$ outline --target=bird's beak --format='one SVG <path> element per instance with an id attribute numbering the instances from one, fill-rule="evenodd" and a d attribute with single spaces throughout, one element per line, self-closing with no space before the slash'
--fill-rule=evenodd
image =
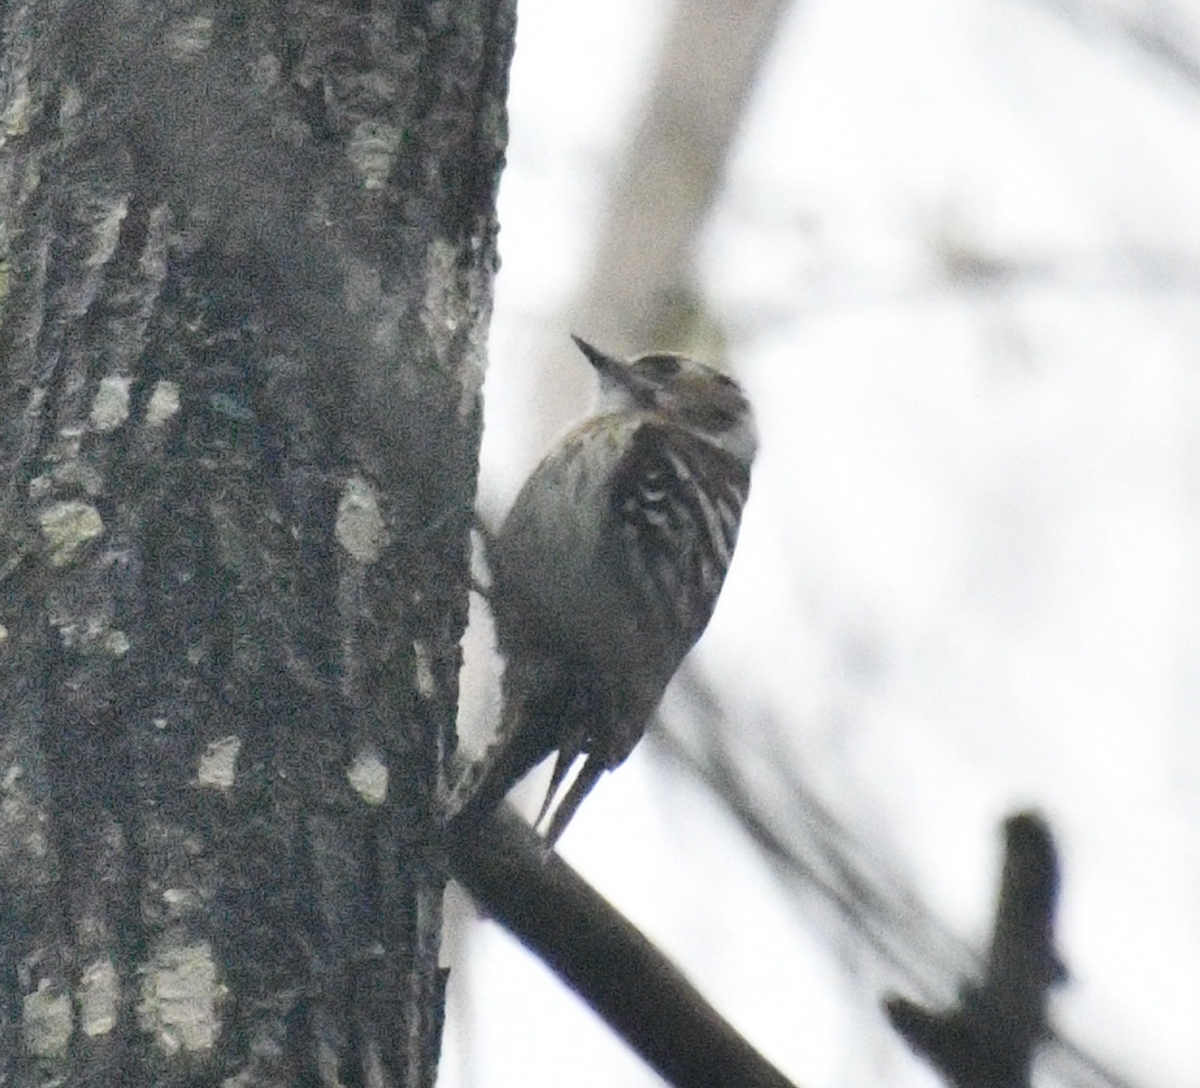
<path id="1" fill-rule="evenodd" d="M 614 357 L 606 355 L 576 335 L 571 334 L 571 338 L 596 370 L 603 376 L 612 377 L 621 380 L 628 369 L 622 361 Z"/>

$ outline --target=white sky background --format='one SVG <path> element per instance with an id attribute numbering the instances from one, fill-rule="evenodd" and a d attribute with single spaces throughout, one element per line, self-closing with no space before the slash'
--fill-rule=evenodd
<path id="1" fill-rule="evenodd" d="M 1059 941 L 1073 979 L 1054 1001 L 1056 1024 L 1139 1088 L 1190 1088 L 1200 1067 L 1200 335 L 1200 92 L 1093 20 L 1086 29 L 1036 0 L 808 0 L 797 5 L 774 48 L 699 257 L 701 285 L 730 338 L 730 367 L 751 390 L 764 440 L 739 549 L 719 610 L 696 655 L 733 704 L 788 722 L 790 756 L 831 807 L 877 848 L 953 931 L 982 948 L 992 912 L 1002 817 L 1030 803 L 1048 815 L 1064 858 Z M 807 1088 L 938 1083 L 890 1032 L 876 1006 L 885 986 L 809 918 L 703 792 L 638 751 L 599 786 L 561 843 L 561 853 L 660 945 L 771 1060 Z M 613 172 L 651 75 L 666 6 L 644 0 L 584 4 L 522 0 L 511 99 L 512 144 L 501 197 L 502 253 L 488 390 L 484 470 L 502 509 L 530 466 L 518 437 L 525 413 L 554 413 L 523 380 L 523 355 L 581 285 Z M 453 948 L 450 1011 L 439 1087 L 654 1085 L 660 1081 L 496 926 L 481 923 Z M 1200 2 L 1099 4 L 1094 11 L 1154 12 L 1172 41 L 1200 56 Z M 995 274 L 977 287 L 947 273 L 967 264 Z M 564 342 L 562 365 L 584 366 Z"/>

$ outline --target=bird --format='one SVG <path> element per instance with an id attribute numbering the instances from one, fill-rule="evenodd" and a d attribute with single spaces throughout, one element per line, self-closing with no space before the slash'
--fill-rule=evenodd
<path id="1" fill-rule="evenodd" d="M 504 667 L 500 735 L 487 754 L 459 815 L 466 822 L 492 811 L 516 782 L 553 752 L 558 756 L 536 827 L 545 818 L 572 765 L 584 755 L 582 767 L 550 817 L 544 840 L 552 848 L 602 773 L 621 764 L 640 739 L 672 676 L 709 622 L 734 552 L 758 442 L 752 409 L 740 385 L 715 368 L 674 352 L 655 352 L 624 360 L 571 336 L 598 375 L 595 413 L 567 433 L 532 472 L 487 549 L 492 580 L 489 599 Z"/>

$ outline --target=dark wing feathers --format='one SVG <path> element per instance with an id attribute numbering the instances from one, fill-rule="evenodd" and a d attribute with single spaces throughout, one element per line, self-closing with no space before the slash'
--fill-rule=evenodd
<path id="1" fill-rule="evenodd" d="M 634 587 L 644 587 L 638 614 L 651 617 L 668 643 L 677 647 L 681 657 L 702 633 L 710 617 L 730 563 L 749 486 L 748 469 L 704 438 L 648 421 L 636 431 L 613 476 L 611 512 L 620 529 L 612 538 L 624 554 L 619 557 L 632 573 Z"/>

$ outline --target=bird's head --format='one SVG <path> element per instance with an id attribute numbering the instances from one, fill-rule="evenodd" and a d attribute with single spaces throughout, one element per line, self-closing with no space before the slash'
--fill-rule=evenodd
<path id="1" fill-rule="evenodd" d="M 753 458 L 757 445 L 753 414 L 744 392 L 733 379 L 713 368 L 677 353 L 655 352 L 624 360 L 604 353 L 574 335 L 574 341 L 596 370 L 599 378 L 598 406 L 601 412 L 641 411 L 658 416 L 707 440 L 748 465 Z"/>

